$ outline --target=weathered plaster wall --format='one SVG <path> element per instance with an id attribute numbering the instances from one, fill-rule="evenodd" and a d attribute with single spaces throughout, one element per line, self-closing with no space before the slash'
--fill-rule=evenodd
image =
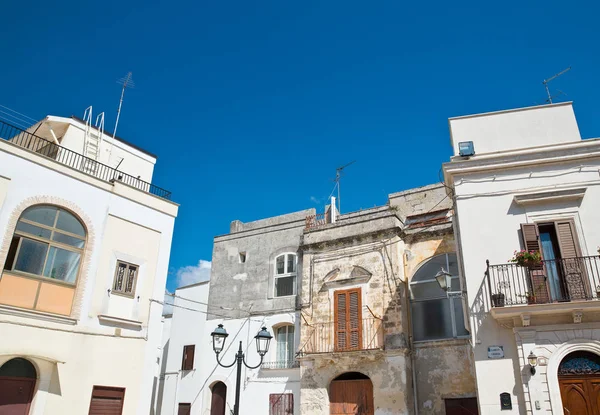
<path id="1" fill-rule="evenodd" d="M 249 310 L 256 314 L 271 314 L 286 310 L 293 310 L 296 305 L 296 296 L 274 297 L 275 258 L 282 253 L 298 253 L 297 285 L 301 274 L 301 254 L 298 250 L 300 239 L 304 229 L 306 216 L 314 214 L 314 208 L 297 212 L 247 223 L 232 221 L 230 234 L 215 237 L 212 260 L 212 267 L 210 283 L 209 312 L 232 318 L 242 318 L 248 315 L 240 310 Z M 246 256 L 245 262 L 241 262 L 238 255 L 243 252 Z M 209 314 L 209 320 L 215 317 Z"/>
<path id="2" fill-rule="evenodd" d="M 415 344 L 415 359 L 416 381 L 419 415 L 445 414 L 444 399 L 451 398 L 476 397 L 476 389 L 472 349 L 468 341 L 464 339 L 422 343 Z"/>
<path id="3" fill-rule="evenodd" d="M 302 365 L 301 392 L 301 414 L 320 415 L 329 415 L 329 398 L 328 389 L 330 382 L 338 376 L 346 372 L 359 372 L 369 377 L 373 384 L 373 396 L 376 415 L 390 415 L 405 414 L 410 412 L 411 389 L 410 384 L 410 361 L 403 351 L 398 350 L 393 352 L 383 351 L 340 353 L 334 354 L 325 357 L 321 356 L 314 359 L 305 360 Z"/>

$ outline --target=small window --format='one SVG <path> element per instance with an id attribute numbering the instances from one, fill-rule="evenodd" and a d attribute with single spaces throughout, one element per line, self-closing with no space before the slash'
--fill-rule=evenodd
<path id="1" fill-rule="evenodd" d="M 288 367 L 294 360 L 294 354 L 295 350 L 294 343 L 294 337 L 295 329 L 293 325 L 288 325 L 281 327 L 276 330 L 276 348 L 277 354 L 276 359 L 279 366 L 284 367 Z"/>
<path id="2" fill-rule="evenodd" d="M 270 406 L 269 415 L 293 415 L 294 401 L 293 394 L 289 393 L 282 394 L 270 394 L 269 398 L 270 402 Z"/>
<path id="3" fill-rule="evenodd" d="M 277 257 L 275 261 L 275 297 L 291 296 L 296 294 L 296 279 L 297 255 L 290 253 L 286 254 L 283 254 Z"/>
<path id="4" fill-rule="evenodd" d="M 89 414 L 109 414 L 122 415 L 125 391 L 126 388 L 98 386 L 93 386 L 92 394 L 89 411 Z"/>
<path id="5" fill-rule="evenodd" d="M 189 403 L 179 403 L 178 408 L 178 415 L 190 415 L 191 413 L 191 404 Z"/>
<path id="6" fill-rule="evenodd" d="M 193 370 L 194 366 L 195 345 L 187 345 L 183 347 L 182 366 L 181 370 L 187 371 L 189 370 Z"/>
<path id="7" fill-rule="evenodd" d="M 246 253 L 245 251 L 243 252 L 239 252 L 239 262 L 241 263 L 245 263 L 246 261 Z"/>
<path id="8" fill-rule="evenodd" d="M 121 261 L 117 261 L 117 264 L 114 279 L 112 292 L 115 293 L 133 297 L 135 293 L 135 289 L 139 267 L 140 266 Z"/>

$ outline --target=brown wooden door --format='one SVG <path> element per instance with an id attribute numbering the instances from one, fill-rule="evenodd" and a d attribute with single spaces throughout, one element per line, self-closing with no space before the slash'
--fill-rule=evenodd
<path id="1" fill-rule="evenodd" d="M 36 379 L 31 379 L 16 377 L 0 377 L 0 415 L 29 415 L 29 409 L 33 396 Z"/>
<path id="2" fill-rule="evenodd" d="M 339 291 L 334 292 L 334 331 L 335 351 L 362 350 L 362 319 L 361 312 L 362 308 L 361 297 L 361 288 Z"/>
<path id="3" fill-rule="evenodd" d="M 178 408 L 178 415 L 190 415 L 191 413 L 191 404 L 189 403 L 179 403 Z"/>
<path id="4" fill-rule="evenodd" d="M 478 407 L 476 398 L 461 398 L 457 399 L 444 399 L 445 407 L 445 411 L 446 415 L 478 415 Z"/>
<path id="5" fill-rule="evenodd" d="M 600 401 L 600 378 L 572 377 L 566 378 L 559 378 L 562 402 L 565 415 L 600 415 L 598 404 Z"/>
<path id="6" fill-rule="evenodd" d="M 123 409 L 125 389 L 116 387 L 94 386 L 93 388 L 89 411 L 89 415 L 121 415 Z"/>
<path id="7" fill-rule="evenodd" d="M 221 382 L 219 382 L 212 386 L 211 407 L 210 415 L 225 415 L 226 403 L 227 388 L 225 384 Z"/>
<path id="8" fill-rule="evenodd" d="M 362 379 L 360 380 L 346 380 L 332 381 L 330 385 L 330 415 L 374 415 L 373 392 L 372 382 L 368 379 Z"/>

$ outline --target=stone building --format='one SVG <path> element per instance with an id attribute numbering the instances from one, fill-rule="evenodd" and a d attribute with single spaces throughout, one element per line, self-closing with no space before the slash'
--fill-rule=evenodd
<path id="1" fill-rule="evenodd" d="M 301 365 L 301 414 L 321 415 L 339 413 L 393 414 L 414 413 L 443 414 L 450 407 L 476 407 L 475 390 L 471 353 L 460 294 L 452 298 L 438 286 L 435 276 L 442 268 L 451 274 L 453 287 L 459 283 L 452 226 L 452 202 L 442 184 L 391 194 L 385 206 L 339 215 L 335 212 L 323 221 L 308 220 L 301 244 L 302 257 L 301 332 L 299 353 Z"/>

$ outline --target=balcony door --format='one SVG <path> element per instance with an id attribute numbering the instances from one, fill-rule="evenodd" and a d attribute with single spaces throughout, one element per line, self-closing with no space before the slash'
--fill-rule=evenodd
<path id="1" fill-rule="evenodd" d="M 524 246 L 527 251 L 540 251 L 543 261 L 543 265 L 531 269 L 530 273 L 529 290 L 534 293 L 536 303 L 545 303 L 557 301 L 566 301 L 588 298 L 590 291 L 585 276 L 585 264 L 581 257 L 581 252 L 573 219 L 521 225 Z"/>
<path id="2" fill-rule="evenodd" d="M 362 350 L 362 321 L 361 310 L 362 312 L 361 291 L 359 287 L 354 289 L 335 291 L 334 296 L 334 331 L 335 351 L 341 351 Z"/>

